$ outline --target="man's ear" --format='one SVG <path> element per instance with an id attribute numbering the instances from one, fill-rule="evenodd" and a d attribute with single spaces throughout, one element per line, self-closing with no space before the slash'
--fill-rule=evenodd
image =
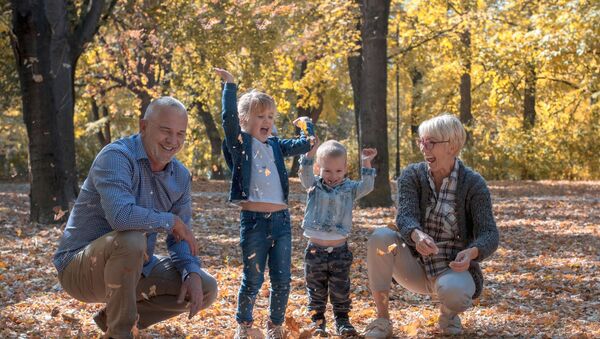
<path id="1" fill-rule="evenodd" d="M 143 119 L 140 119 L 139 122 L 139 129 L 140 133 L 146 132 L 145 131 L 145 130 L 147 126 L 147 120 Z"/>

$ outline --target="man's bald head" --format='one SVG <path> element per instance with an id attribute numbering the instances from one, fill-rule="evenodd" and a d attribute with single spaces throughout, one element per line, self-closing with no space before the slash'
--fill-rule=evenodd
<path id="1" fill-rule="evenodd" d="M 147 108 L 144 115 L 142 119 L 147 120 L 151 119 L 159 112 L 164 108 L 170 108 L 169 111 L 174 112 L 179 112 L 187 116 L 187 111 L 184 105 L 178 100 L 170 96 L 164 96 L 157 99 L 153 100 Z"/>

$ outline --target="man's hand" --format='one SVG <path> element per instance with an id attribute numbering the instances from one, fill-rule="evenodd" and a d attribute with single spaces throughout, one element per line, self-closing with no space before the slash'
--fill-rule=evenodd
<path id="1" fill-rule="evenodd" d="M 471 260 L 476 259 L 479 253 L 478 248 L 474 247 L 473 248 L 469 248 L 462 251 L 458 253 L 454 261 L 450 262 L 449 266 L 453 271 L 458 272 L 462 272 L 468 270 L 470 265 Z"/>
<path id="2" fill-rule="evenodd" d="M 366 148 L 362 150 L 361 157 L 362 163 L 362 167 L 367 168 L 371 168 L 371 161 L 374 159 L 377 154 L 377 150 L 374 148 Z"/>
<path id="3" fill-rule="evenodd" d="M 185 300 L 189 301 L 190 305 L 190 312 L 188 318 L 189 320 L 196 315 L 199 311 L 202 305 L 203 301 L 203 297 L 202 280 L 200 276 L 196 273 L 190 273 L 182 284 L 179 296 L 178 295 L 177 303 L 180 304 Z"/>
<path id="4" fill-rule="evenodd" d="M 175 224 L 172 230 L 172 234 L 177 242 L 183 240 L 187 242 L 190 248 L 191 254 L 196 257 L 197 251 L 197 244 L 194 236 L 192 232 L 181 219 L 177 216 L 175 216 Z"/>
<path id="5" fill-rule="evenodd" d="M 428 256 L 432 254 L 436 254 L 440 251 L 432 237 L 418 229 L 414 229 L 411 234 L 411 238 L 416 245 L 417 252 L 424 256 Z"/>
<path id="6" fill-rule="evenodd" d="M 234 83 L 234 78 L 232 74 L 226 70 L 224 69 L 214 67 L 213 69 L 221 78 L 224 82 L 229 83 Z"/>

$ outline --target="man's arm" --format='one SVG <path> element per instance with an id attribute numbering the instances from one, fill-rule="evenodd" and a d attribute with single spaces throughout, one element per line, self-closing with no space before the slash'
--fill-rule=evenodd
<path id="1" fill-rule="evenodd" d="M 167 232 L 171 233 L 175 224 L 175 215 L 167 212 L 160 212 L 137 205 L 132 185 L 133 166 L 129 158 L 119 150 L 109 149 L 100 153 L 94 162 L 90 174 L 96 189 L 100 196 L 102 208 L 110 225 L 114 230 L 121 231 L 133 230 Z"/>
<path id="2" fill-rule="evenodd" d="M 166 240 L 169 253 L 170 256 L 174 265 L 181 274 L 184 280 L 187 276 L 187 275 L 193 272 L 200 274 L 201 264 L 199 259 L 192 253 L 189 243 L 184 241 L 178 241 L 173 234 L 168 235 Z M 188 230 L 191 230 L 191 218 L 192 214 L 191 197 L 191 179 L 190 179 L 181 198 L 174 204 L 170 211 L 177 216 L 184 223 Z"/>

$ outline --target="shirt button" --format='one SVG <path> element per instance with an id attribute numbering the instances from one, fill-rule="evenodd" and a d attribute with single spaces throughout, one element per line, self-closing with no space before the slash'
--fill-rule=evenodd
<path id="1" fill-rule="evenodd" d="M 153 191 L 150 191 L 151 196 L 153 193 Z"/>

